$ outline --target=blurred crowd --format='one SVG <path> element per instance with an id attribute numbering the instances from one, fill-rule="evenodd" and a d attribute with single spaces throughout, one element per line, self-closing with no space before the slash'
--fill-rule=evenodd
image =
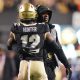
<path id="1" fill-rule="evenodd" d="M 38 4 L 40 5 L 44 5 L 50 7 L 56 6 L 56 7 L 60 12 L 65 13 L 66 13 L 70 11 L 71 12 L 80 11 L 80 1 L 78 0 L 46 0 L 48 1 L 44 0 L 0 0 L 0 12 L 1 12 L 6 8 L 12 8 L 13 7 L 19 3 L 28 1 L 34 4 L 34 5 L 38 5 Z"/>
<path id="2" fill-rule="evenodd" d="M 35 5 L 41 5 L 39 4 L 44 5 L 50 7 L 51 7 L 54 13 L 52 14 L 54 14 L 51 21 L 52 24 L 53 22 L 56 23 L 65 24 L 66 23 L 71 24 L 74 28 L 75 26 L 78 27 L 80 26 L 80 1 L 78 0 L 46 0 L 48 1 L 44 0 L 0 0 L 0 13 L 4 12 L 7 8 L 7 10 L 10 9 L 17 8 L 18 4 L 24 2 L 28 1 Z M 58 13 L 59 17 L 56 15 L 55 14 L 57 14 L 54 12 L 58 11 L 57 15 Z M 62 16 L 63 18 L 62 23 L 60 19 Z"/>
<path id="3" fill-rule="evenodd" d="M 45 5 L 46 7 L 46 4 L 49 8 L 50 6 L 53 11 L 53 13 L 54 14 L 55 12 L 54 11 L 58 11 L 60 13 L 58 18 L 56 21 L 57 21 L 56 23 L 60 23 L 58 22 L 61 21 L 61 18 L 67 14 L 67 15 L 71 14 L 71 17 L 69 19 L 71 20 L 71 24 L 67 24 L 67 25 L 71 25 L 70 28 L 66 30 L 65 31 L 66 27 L 67 26 L 62 27 L 61 30 L 62 28 L 61 33 L 61 42 L 63 46 L 64 51 L 65 51 L 67 57 L 70 53 L 72 54 L 70 55 L 74 55 L 75 57 L 75 52 L 79 54 L 74 58 L 72 58 L 68 57 L 69 63 L 71 64 L 72 70 L 72 79 L 70 80 L 80 80 L 80 0 L 0 0 L 0 14 L 4 13 L 6 11 L 4 10 L 9 10 L 9 9 L 13 10 L 15 8 L 17 9 L 18 4 L 24 2 L 29 1 L 35 5 L 42 4 L 40 5 Z M 5 45 L 2 49 L 2 42 L 3 40 L 4 39 L 5 40 L 4 36 L 3 38 L 1 37 L 2 35 L 2 33 L 0 29 L 0 46 L 1 46 L 0 49 L 0 66 L 1 64 L 0 69 L 0 80 L 17 80 L 17 74 L 18 70 L 17 72 L 18 64 L 20 63 L 17 63 L 17 59 L 15 59 L 16 57 L 15 58 L 16 53 L 12 51 L 6 51 L 5 48 L 6 50 Z M 65 77 L 65 70 L 63 66 L 62 68 L 62 64 L 58 70 L 56 67 L 56 75 L 59 77 L 56 77 L 56 80 L 60 80 L 58 79 L 60 76 L 61 80 L 63 76 L 64 79 L 62 80 L 68 80 Z M 51 21 L 54 25 L 55 23 L 55 19 L 56 17 L 53 15 L 52 19 Z M 62 20 L 65 21 L 67 21 L 67 17 Z M 76 37 L 74 33 L 74 32 L 75 31 L 77 32 L 76 33 Z M 5 33 L 6 36 L 5 30 L 3 33 Z M 64 22 L 63 23 L 63 24 L 60 25 L 64 25 L 64 23 Z M 0 21 L 2 21 L 1 18 Z M 74 28 L 74 30 L 73 32 L 72 28 L 73 30 Z M 70 30 L 71 27 L 72 29 Z M 2 40 L 1 42 L 1 38 L 2 39 Z M 58 20 L 59 18 L 60 20 Z M 0 27 L 1 28 L 1 25 Z M 62 29 L 63 28 L 65 29 Z M 72 53 L 71 52 L 72 51 Z"/>
<path id="4" fill-rule="evenodd" d="M 0 80 L 16 80 L 16 67 L 15 63 L 14 58 L 15 53 L 13 52 L 9 52 L 4 50 L 6 49 L 0 48 Z"/>
<path id="5" fill-rule="evenodd" d="M 13 9 L 15 6 L 17 9 L 18 4 L 24 2 L 29 1 L 35 5 L 38 5 L 39 4 L 47 6 L 52 8 L 54 13 L 52 14 L 54 14 L 52 18 L 51 23 L 55 22 L 54 23 L 66 24 L 67 23 L 73 26 L 74 28 L 76 25 L 77 29 L 80 25 L 80 1 L 78 0 L 46 0 L 48 1 L 44 0 L 0 0 L 0 13 L 4 12 L 7 8 L 7 11 L 9 9 Z M 63 20 L 59 19 L 63 17 Z M 60 16 L 55 15 L 57 14 Z M 58 11 L 58 13 L 55 12 Z"/>

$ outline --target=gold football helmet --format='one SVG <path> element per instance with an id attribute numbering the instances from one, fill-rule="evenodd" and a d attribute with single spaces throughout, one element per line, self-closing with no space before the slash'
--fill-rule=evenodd
<path id="1" fill-rule="evenodd" d="M 23 20 L 28 20 L 33 19 L 34 21 L 37 17 L 37 15 L 36 8 L 30 3 L 24 3 L 20 5 L 19 8 L 19 18 Z"/>

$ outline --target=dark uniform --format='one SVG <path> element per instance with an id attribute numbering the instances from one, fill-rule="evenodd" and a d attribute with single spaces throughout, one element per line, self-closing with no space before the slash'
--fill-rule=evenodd
<path id="1" fill-rule="evenodd" d="M 54 80 L 55 78 L 55 74 L 54 70 L 56 66 L 58 66 L 56 58 L 54 54 L 55 53 L 60 61 L 64 64 L 66 68 L 70 69 L 70 67 L 66 58 L 66 56 L 65 56 L 61 46 L 58 39 L 56 30 L 55 29 L 55 25 L 50 24 L 49 22 L 51 18 L 52 14 L 52 11 L 48 8 L 44 6 L 38 6 L 37 11 L 39 15 L 38 18 L 38 20 L 36 21 L 40 22 L 44 22 L 49 25 L 50 31 L 52 36 L 53 36 L 55 43 L 56 41 L 61 50 L 57 50 L 54 45 L 54 47 L 49 47 L 53 44 L 49 45 L 47 41 L 48 40 L 45 40 L 44 49 L 44 54 L 45 52 L 44 56 L 44 60 L 46 71 L 48 75 L 48 79 L 50 80 Z"/>
<path id="2" fill-rule="evenodd" d="M 23 24 L 18 24 L 14 25 L 11 29 L 11 33 L 12 31 L 15 35 L 15 40 L 17 44 L 16 47 L 17 45 L 17 51 L 16 49 L 17 53 L 19 53 L 20 56 L 21 54 L 22 59 L 31 60 L 29 59 L 34 60 L 42 60 L 43 58 L 43 52 L 44 38 L 44 33 L 49 31 L 48 25 L 47 27 L 43 24 L 38 24 L 34 23 L 36 24 L 28 25 L 24 26 Z"/>
<path id="3" fill-rule="evenodd" d="M 14 25 L 11 29 L 11 33 L 12 31 L 15 35 L 16 50 L 16 53 L 18 53 L 21 60 L 25 60 L 30 62 L 33 63 L 35 62 L 35 66 L 34 64 L 35 69 L 34 70 L 35 72 L 33 72 L 32 68 L 34 67 L 32 66 L 30 71 L 33 73 L 30 73 L 30 76 L 34 79 L 40 80 L 39 77 L 39 76 L 34 76 L 36 75 L 35 74 L 38 70 L 38 74 L 36 74 L 37 75 L 41 75 L 40 76 L 43 80 L 45 80 L 43 79 L 47 80 L 47 76 L 45 70 L 43 66 L 44 66 L 43 61 L 43 47 L 45 38 L 44 40 L 44 34 L 49 31 L 49 30 L 48 26 L 45 26 L 44 22 L 43 24 L 39 23 L 39 24 L 36 23 L 28 25 L 23 26 L 25 25 L 18 23 L 20 24 L 14 24 Z M 26 63 L 22 64 L 19 65 L 21 65 L 25 66 L 23 65 Z M 27 76 L 27 72 L 26 74 L 27 70 L 25 73 Z M 23 69 L 19 70 L 19 73 L 21 70 Z M 31 65 L 33 65 L 32 63 Z M 44 76 L 41 76 L 42 75 Z"/>

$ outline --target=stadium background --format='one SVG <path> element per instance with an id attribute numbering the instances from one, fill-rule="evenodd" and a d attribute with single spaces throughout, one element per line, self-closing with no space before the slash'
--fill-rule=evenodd
<path id="1" fill-rule="evenodd" d="M 47 5 L 47 4 L 46 1 L 50 1 L 48 3 L 50 2 L 51 5 L 49 5 L 48 4 L 49 8 L 50 6 L 53 12 L 52 17 L 50 23 L 51 21 L 51 23 L 56 25 L 56 29 L 58 32 L 58 36 L 61 43 L 66 56 L 67 56 L 67 57 L 73 68 L 74 75 L 73 78 L 77 73 L 78 70 L 79 72 L 78 72 L 80 77 L 80 69 L 80 67 L 79 69 L 80 63 L 80 0 L 56 0 L 56 3 L 54 4 L 53 0 L 43 0 L 44 1 L 46 2 L 42 4 Z M 10 29 L 10 28 L 13 24 L 13 22 L 16 22 L 18 16 L 17 12 L 17 8 L 19 3 L 27 1 L 28 0 L 21 0 L 23 1 L 19 0 L 0 0 L 0 47 L 6 49 L 6 44 L 8 36 Z M 72 79 L 75 80 L 80 80 L 80 78 L 79 76 L 79 79 Z M 36 2 L 37 1 L 33 0 L 34 1 Z M 53 5 L 55 6 L 52 6 Z"/>

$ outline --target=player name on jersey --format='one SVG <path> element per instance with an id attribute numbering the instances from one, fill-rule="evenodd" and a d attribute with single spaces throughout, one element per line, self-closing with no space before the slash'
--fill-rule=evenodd
<path id="1" fill-rule="evenodd" d="M 23 32 L 37 32 L 37 27 L 23 27 Z"/>

